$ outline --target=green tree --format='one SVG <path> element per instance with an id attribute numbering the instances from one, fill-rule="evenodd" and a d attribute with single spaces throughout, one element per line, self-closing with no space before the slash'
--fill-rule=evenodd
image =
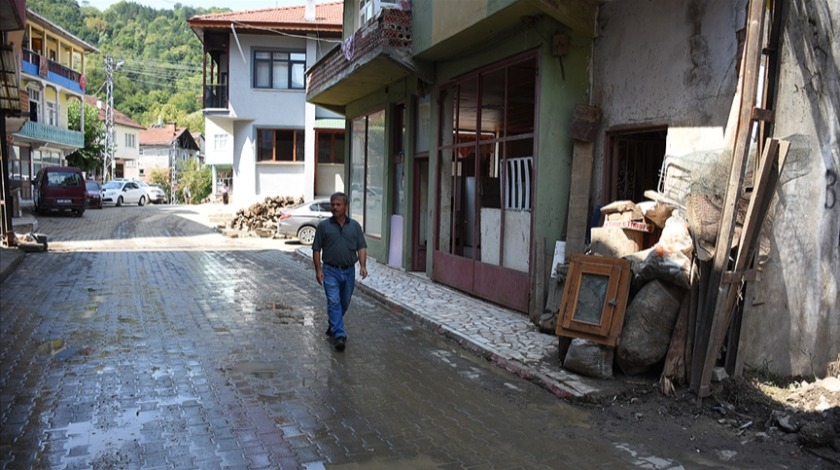
<path id="1" fill-rule="evenodd" d="M 85 104 L 84 107 L 84 147 L 75 151 L 67 156 L 67 161 L 70 165 L 78 167 L 87 172 L 93 172 L 102 167 L 103 163 L 104 140 L 105 132 L 104 124 L 98 118 L 98 111 L 95 107 Z M 81 101 L 77 100 L 71 100 L 68 104 L 68 119 L 70 128 L 80 129 L 81 111 Z"/>
<path id="2" fill-rule="evenodd" d="M 194 159 L 178 162 L 178 198 L 184 201 L 183 188 L 189 188 L 192 201 L 202 201 L 210 195 L 212 188 L 212 170 L 208 167 L 201 167 L 199 161 Z"/>

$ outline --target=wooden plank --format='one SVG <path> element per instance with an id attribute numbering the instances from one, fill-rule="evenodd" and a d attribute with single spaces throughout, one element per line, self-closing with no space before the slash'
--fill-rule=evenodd
<path id="1" fill-rule="evenodd" d="M 534 325 L 539 325 L 545 303 L 546 295 L 546 264 L 545 241 L 545 237 L 538 237 L 535 249 L 536 252 L 532 254 L 532 265 L 534 269 L 535 282 L 534 293 L 529 300 L 529 319 Z"/>
<path id="2" fill-rule="evenodd" d="M 720 326 L 728 315 L 721 312 L 730 290 L 729 285 L 722 283 L 722 276 L 728 265 L 735 227 L 736 213 L 743 186 L 744 175 L 749 152 L 750 135 L 752 126 L 751 115 L 758 87 L 758 74 L 761 55 L 761 39 L 764 23 L 764 0 L 750 0 L 747 18 L 747 33 L 740 79 L 740 110 L 730 172 L 712 267 L 706 301 L 700 320 L 702 329 L 695 345 L 691 376 L 692 380 L 691 387 L 701 398 L 710 395 L 709 386 L 713 367 L 721 344 L 711 340 L 716 331 L 725 330 L 726 325 Z M 702 350 L 706 354 L 698 354 Z"/>
<path id="3" fill-rule="evenodd" d="M 760 171 L 756 178 L 756 184 L 745 217 L 734 268 L 734 272 L 742 272 L 748 265 L 752 263 L 758 242 L 759 234 L 771 202 L 778 179 L 779 170 L 778 161 L 784 162 L 790 143 L 771 139 L 766 146 L 760 162 Z M 708 372 L 708 378 L 704 377 L 705 383 L 701 385 L 701 389 L 708 388 L 717 353 L 722 346 L 733 315 L 740 289 L 735 286 L 728 285 L 725 289 L 725 295 L 721 295 L 718 299 L 715 319 L 720 321 L 713 323 L 707 351 L 715 351 L 715 357 L 706 357 L 704 373 Z"/>
<path id="4" fill-rule="evenodd" d="M 572 254 L 584 254 L 587 227 L 590 216 L 589 199 L 593 164 L 594 144 L 590 142 L 575 141 L 574 143 L 569 205 L 567 220 L 566 256 L 568 260 Z"/>

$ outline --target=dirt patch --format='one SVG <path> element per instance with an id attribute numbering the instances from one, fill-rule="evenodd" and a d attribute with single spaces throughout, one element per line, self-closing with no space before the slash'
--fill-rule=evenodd
<path id="1" fill-rule="evenodd" d="M 694 453 L 712 455 L 736 466 L 778 468 L 780 464 L 789 468 L 840 468 L 840 377 L 836 376 L 820 380 L 805 381 L 793 379 L 773 382 L 756 378 L 728 378 L 712 384 L 712 395 L 701 399 L 687 388 L 677 388 L 670 397 L 661 393 L 658 377 L 633 377 L 617 376 L 613 384 L 598 395 L 569 400 L 590 410 L 605 430 L 630 428 L 641 439 L 680 449 L 690 448 Z"/>

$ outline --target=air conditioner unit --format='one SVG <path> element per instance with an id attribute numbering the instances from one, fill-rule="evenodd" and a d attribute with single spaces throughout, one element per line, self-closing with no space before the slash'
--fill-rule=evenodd
<path id="1" fill-rule="evenodd" d="M 402 10 L 402 5 L 403 1 L 397 0 L 375 0 L 377 8 L 376 9 L 377 13 L 383 9 L 393 9 Z"/>

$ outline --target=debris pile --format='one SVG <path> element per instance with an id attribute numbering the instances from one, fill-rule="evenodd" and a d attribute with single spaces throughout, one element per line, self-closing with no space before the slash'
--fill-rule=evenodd
<path id="1" fill-rule="evenodd" d="M 263 203 L 255 203 L 247 208 L 239 209 L 232 220 L 226 224 L 226 228 L 240 231 L 273 234 L 276 230 L 278 220 L 282 209 L 290 207 L 304 202 L 302 198 L 299 198 L 275 196 L 276 197 L 266 197 Z"/>

